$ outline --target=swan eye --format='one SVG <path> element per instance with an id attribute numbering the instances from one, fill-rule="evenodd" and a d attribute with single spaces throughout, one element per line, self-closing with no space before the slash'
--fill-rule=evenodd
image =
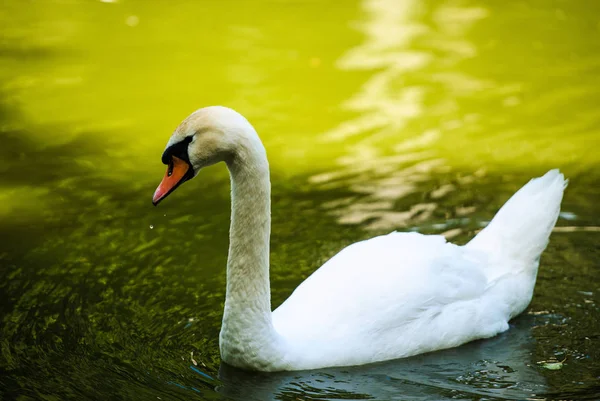
<path id="1" fill-rule="evenodd" d="M 189 163 L 188 149 L 188 145 L 192 142 L 193 136 L 188 136 L 181 141 L 176 143 L 172 145 L 164 151 L 161 159 L 163 163 L 168 165 L 172 164 L 172 157 L 175 156 Z"/>
<path id="2" fill-rule="evenodd" d="M 167 175 L 170 177 L 172 175 L 174 166 L 173 160 L 171 159 L 170 163 L 169 161 L 168 171 Z"/>

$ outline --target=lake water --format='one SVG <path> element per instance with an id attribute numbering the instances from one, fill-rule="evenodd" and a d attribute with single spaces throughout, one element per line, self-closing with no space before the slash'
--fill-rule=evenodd
<path id="1" fill-rule="evenodd" d="M 403 400 L 600 399 L 600 30 L 600 3 L 582 0 L 470 1 L 367 0 L 324 3 L 320 1 L 244 1 L 4 0 L 0 7 L 0 398 L 7 400 L 327 400 L 350 399 Z M 273 213 L 271 278 L 273 307 L 278 306 L 303 279 L 344 246 L 361 239 L 397 229 L 443 234 L 462 244 L 487 223 L 513 192 L 533 177 L 558 166 L 570 179 L 559 222 L 542 259 L 532 304 L 502 335 L 449 350 L 368 366 L 273 374 L 251 374 L 220 364 L 218 338 L 224 298 L 229 216 L 229 181 L 224 164 L 206 170 L 155 209 L 150 197 L 165 171 L 159 157 L 172 130 L 193 110 L 211 104 L 225 104 L 243 113 L 255 125 L 267 148 L 272 170 Z"/>

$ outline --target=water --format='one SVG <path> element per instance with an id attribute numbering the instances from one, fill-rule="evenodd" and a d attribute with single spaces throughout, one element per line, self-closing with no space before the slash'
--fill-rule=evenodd
<path id="1" fill-rule="evenodd" d="M 569 399 L 600 399 L 600 324 L 599 175 L 597 150 L 600 136 L 600 4 L 584 1 L 528 1 L 511 4 L 504 2 L 367 0 L 360 2 L 257 2 L 35 1 L 8 0 L 0 5 L 0 306 L 0 398 L 8 400 L 122 399 L 126 400 L 229 399 L 249 400 L 414 399 L 424 400 Z M 531 177 L 558 166 L 570 179 L 558 225 L 544 254 L 532 303 L 505 334 L 450 350 L 368 366 L 273 374 L 252 374 L 219 364 L 218 337 L 224 297 L 230 186 L 224 166 L 209 168 L 155 209 L 150 197 L 165 171 L 159 156 L 172 129 L 195 108 L 220 103 L 238 109 L 253 122 L 265 143 L 271 161 L 273 186 L 272 297 L 276 308 L 303 279 L 346 244 L 395 229 L 444 234 L 462 244 L 490 220 L 500 205 Z M 546 370 L 544 363 L 564 361 L 559 370 Z"/>

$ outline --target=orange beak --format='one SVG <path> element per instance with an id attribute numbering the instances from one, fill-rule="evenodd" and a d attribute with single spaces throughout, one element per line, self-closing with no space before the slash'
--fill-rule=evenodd
<path id="1" fill-rule="evenodd" d="M 191 167 L 187 162 L 173 155 L 165 175 L 155 192 L 152 201 L 155 206 L 163 199 L 177 188 L 182 183 L 191 178 L 189 173 Z"/>

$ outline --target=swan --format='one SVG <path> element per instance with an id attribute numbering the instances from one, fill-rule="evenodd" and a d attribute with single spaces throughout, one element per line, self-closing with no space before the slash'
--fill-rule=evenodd
<path id="1" fill-rule="evenodd" d="M 156 205 L 183 183 L 194 177 L 202 168 L 224 161 L 231 175 L 231 211 L 230 240 L 226 272 L 226 294 L 219 342 L 221 358 L 226 363 L 246 370 L 269 371 L 305 370 L 326 367 L 359 365 L 409 356 L 457 346 L 473 340 L 491 337 L 508 329 L 508 321 L 525 310 L 532 297 L 540 256 L 546 246 L 559 214 L 563 192 L 567 182 L 558 170 L 551 170 L 543 176 L 532 180 L 509 199 L 486 228 L 463 247 L 448 243 L 443 236 L 395 232 L 352 244 L 342 250 L 306 279 L 279 308 L 271 312 L 269 272 L 270 210 L 270 173 L 265 149 L 253 126 L 238 112 L 222 106 L 212 106 L 196 110 L 178 126 L 170 138 L 162 155 L 162 162 L 168 166 L 166 174 L 154 193 L 152 204 Z"/>

